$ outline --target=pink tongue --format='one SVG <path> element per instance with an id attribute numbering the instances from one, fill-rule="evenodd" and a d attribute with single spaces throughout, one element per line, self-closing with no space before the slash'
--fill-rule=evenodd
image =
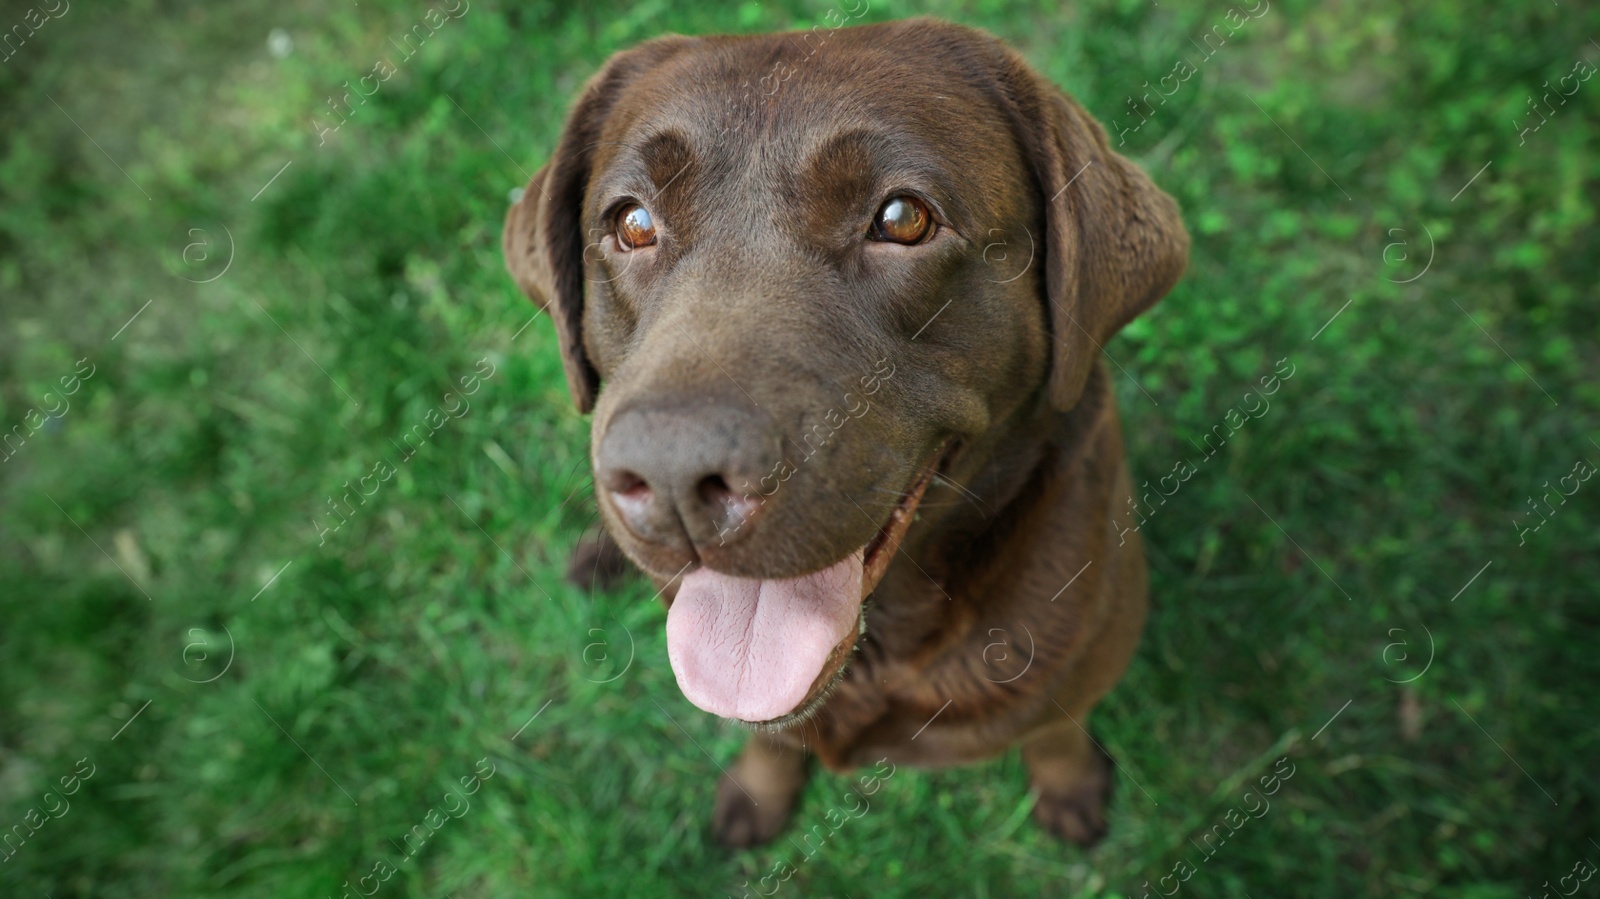
<path id="1" fill-rule="evenodd" d="M 669 658 L 684 696 L 697 707 L 722 717 L 755 722 L 771 720 L 792 712 L 801 704 L 836 646 L 857 629 L 863 579 L 863 552 L 859 550 L 840 562 L 813 574 L 786 580 L 743 579 L 701 568 L 685 577 L 670 609 L 666 626 Z"/>

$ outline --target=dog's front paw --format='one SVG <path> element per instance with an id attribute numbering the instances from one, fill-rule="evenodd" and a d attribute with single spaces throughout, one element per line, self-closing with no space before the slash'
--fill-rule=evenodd
<path id="1" fill-rule="evenodd" d="M 1033 814 L 1038 823 L 1054 835 L 1087 848 L 1099 842 L 1107 833 L 1107 812 L 1112 786 L 1113 762 L 1102 748 L 1074 725 L 1072 730 L 1060 729 L 1057 740 L 1034 747 L 1034 755 L 1030 762 L 1032 789 L 1037 798 Z"/>
<path id="2" fill-rule="evenodd" d="M 1098 785 L 1084 784 L 1069 791 L 1040 794 L 1032 812 L 1039 824 L 1058 837 L 1087 848 L 1096 844 L 1105 836 L 1108 829 L 1105 814 L 1109 791 L 1109 779 Z"/>
<path id="3" fill-rule="evenodd" d="M 759 802 L 731 774 L 726 774 L 719 780 L 712 822 L 713 834 L 719 843 L 730 848 L 747 848 L 764 844 L 772 840 L 785 826 L 793 806 L 793 797 L 769 795 Z"/>
<path id="4" fill-rule="evenodd" d="M 746 744 L 740 756 L 719 781 L 712 821 L 712 833 L 722 845 L 732 848 L 745 848 L 764 844 L 773 839 L 785 826 L 807 775 L 806 757 L 803 751 L 787 739 L 768 734 L 754 734 Z"/>

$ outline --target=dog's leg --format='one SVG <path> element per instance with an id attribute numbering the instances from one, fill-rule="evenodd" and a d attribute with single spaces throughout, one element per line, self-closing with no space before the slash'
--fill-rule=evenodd
<path id="1" fill-rule="evenodd" d="M 1030 776 L 1031 788 L 1038 795 L 1033 814 L 1040 824 L 1059 837 L 1086 847 L 1096 844 L 1106 834 L 1106 807 L 1109 802 L 1112 780 L 1110 758 L 1076 722 L 1063 720 L 1035 734 L 1023 744 L 1023 757 Z M 1084 719 L 1082 715 L 1073 715 L 1080 724 Z"/>
<path id="2" fill-rule="evenodd" d="M 1120 679 L 1134 652 L 1146 615 L 1146 586 L 1142 548 L 1134 542 L 1114 570 L 1113 588 L 1121 598 L 1119 607 L 1063 681 L 1064 686 L 1044 709 L 1038 730 L 1023 743 L 1023 756 L 1037 800 L 1034 810 L 1035 819 L 1057 836 L 1086 847 L 1096 844 L 1107 832 L 1106 817 L 1113 779 L 1113 760 L 1087 731 L 1090 712 Z"/>
<path id="3" fill-rule="evenodd" d="M 1033 816 L 1048 830 L 1062 838 L 1086 847 L 1096 844 L 1107 832 L 1106 814 L 1111 792 L 1113 760 L 1087 731 L 1090 712 L 1120 678 L 1135 648 L 1145 615 L 1143 572 L 1136 572 L 1132 580 L 1133 591 L 1120 615 L 1114 615 L 1064 681 L 1065 685 L 1043 711 L 1037 729 L 1022 744 L 1023 756 L 1037 800 Z"/>
<path id="4" fill-rule="evenodd" d="M 1055 835 L 1087 847 L 1099 841 L 1107 831 L 1106 817 L 1113 778 L 1113 761 L 1087 731 L 1090 712 L 1121 678 L 1132 657 L 1142 631 L 1147 609 L 1147 575 L 1142 547 L 1137 534 L 1108 561 L 1104 601 L 1113 604 L 1104 617 L 1104 626 L 1089 642 L 1084 653 L 1060 681 L 1062 687 L 1044 709 L 1032 735 L 1023 742 L 1023 756 L 1037 800 L 1033 816 Z M 1124 466 L 1113 496 L 1132 495 L 1131 484 Z M 1114 448 L 1118 458 L 1121 453 L 1120 438 Z"/>
<path id="5" fill-rule="evenodd" d="M 796 798 L 807 777 L 807 765 L 804 750 L 787 734 L 756 733 L 752 735 L 735 764 L 719 781 L 713 817 L 713 833 L 720 843 L 735 849 L 763 844 L 775 837 L 788 820 Z"/>

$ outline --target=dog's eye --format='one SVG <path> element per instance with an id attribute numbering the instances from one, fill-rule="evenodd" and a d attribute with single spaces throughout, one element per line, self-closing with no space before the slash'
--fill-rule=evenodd
<path id="1" fill-rule="evenodd" d="M 898 196 L 890 199 L 879 210 L 875 218 L 871 236 L 877 240 L 909 245 L 922 241 L 931 231 L 932 217 L 926 205 L 916 198 L 908 196 Z"/>
<path id="2" fill-rule="evenodd" d="M 656 244 L 656 230 L 653 220 L 648 211 L 638 204 L 630 204 L 619 210 L 616 219 L 616 232 L 620 246 L 626 251 Z"/>

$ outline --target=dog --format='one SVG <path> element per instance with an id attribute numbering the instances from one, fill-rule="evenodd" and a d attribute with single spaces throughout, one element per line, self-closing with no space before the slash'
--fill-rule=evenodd
<path id="1" fill-rule="evenodd" d="M 593 480 L 608 539 L 663 589 L 669 662 L 688 701 L 756 731 L 717 787 L 711 830 L 726 846 L 756 846 L 780 833 L 807 774 L 807 756 L 838 772 L 876 761 L 934 767 L 978 761 L 1020 745 L 1040 824 L 1062 838 L 1089 846 L 1105 835 L 1112 762 L 1086 730 L 1088 714 L 1124 673 L 1146 620 L 1147 570 L 1138 535 L 1111 523 L 1132 490 L 1102 345 L 1171 289 L 1187 265 L 1188 239 L 1177 204 L 1109 145 L 1102 125 L 993 36 L 926 18 L 787 34 L 658 38 L 613 56 L 582 90 L 553 154 L 506 215 L 502 249 L 515 282 L 552 317 L 572 401 L 592 418 Z"/>

